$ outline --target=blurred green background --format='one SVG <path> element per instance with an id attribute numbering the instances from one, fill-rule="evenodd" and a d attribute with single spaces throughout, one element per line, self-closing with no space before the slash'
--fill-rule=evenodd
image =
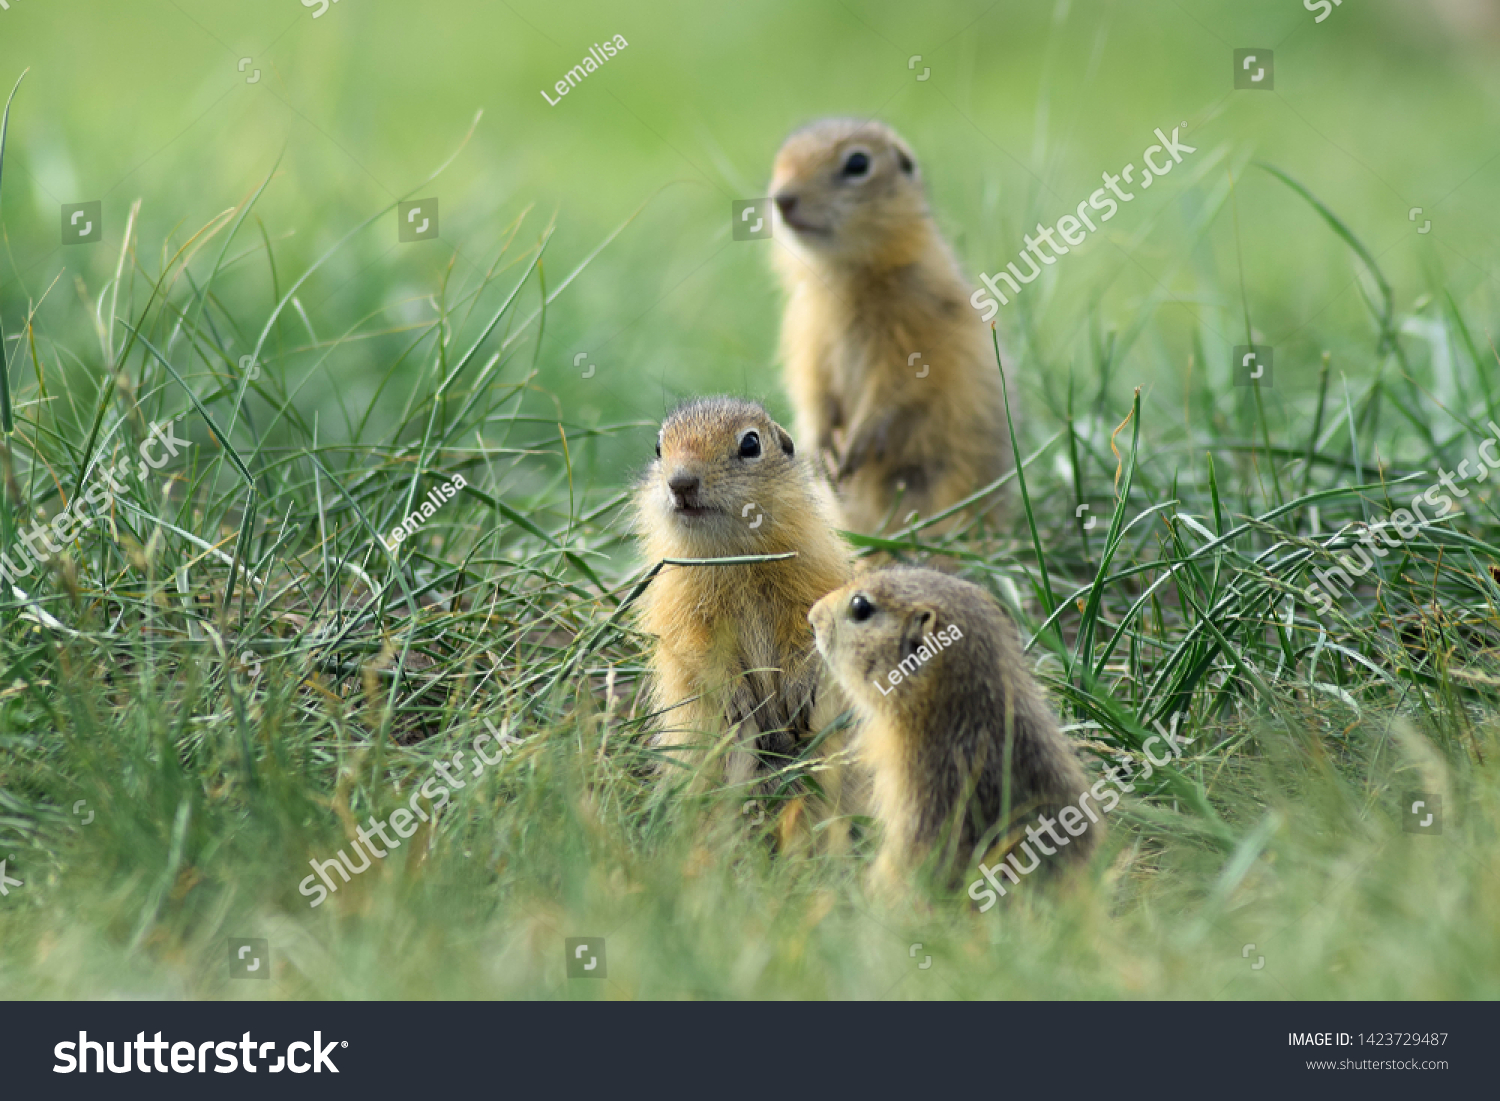
<path id="1" fill-rule="evenodd" d="M 972 277 L 1015 258 L 1030 227 L 1053 222 L 1150 145 L 1153 128 L 1189 124 L 1183 138 L 1199 150 L 1000 313 L 1001 331 L 1026 347 L 1020 389 L 1057 407 L 1056 380 L 1099 359 L 1089 351 L 1116 328 L 1146 332 L 1113 367 L 1112 386 L 1147 385 L 1147 401 L 1182 416 L 1196 338 L 1213 377 L 1228 376 L 1229 345 L 1242 343 L 1247 314 L 1258 340 L 1277 347 L 1279 396 L 1293 402 L 1325 347 L 1351 379 L 1367 370 L 1369 321 L 1352 256 L 1299 197 L 1248 162 L 1265 159 L 1303 182 L 1363 239 L 1393 282 L 1400 310 L 1442 287 L 1474 317 L 1496 317 L 1494 262 L 1500 237 L 1500 9 L 1484 0 L 1367 0 L 1334 8 L 1322 23 L 1298 0 L 866 3 L 715 5 L 343 0 L 320 11 L 295 0 L 138 0 L 132 4 L 14 0 L 0 14 L 0 79 L 31 69 L 14 104 L 4 192 L 0 305 L 11 342 L 32 305 L 60 363 L 100 363 L 89 304 L 113 273 L 128 208 L 140 198 L 139 259 L 149 270 L 218 213 L 236 205 L 279 165 L 216 291 L 243 307 L 273 300 L 260 231 L 270 240 L 281 290 L 352 228 L 402 197 L 439 199 L 441 241 L 398 245 L 394 210 L 358 234 L 298 292 L 319 341 L 354 330 L 378 335 L 340 345 L 298 398 L 302 408 L 363 412 L 405 341 L 388 330 L 429 320 L 447 266 L 455 283 L 476 283 L 524 211 L 518 242 L 532 243 L 556 220 L 544 267 L 550 292 L 617 228 L 625 227 L 548 310 L 536 377 L 568 424 L 653 420 L 683 394 L 728 389 L 766 398 L 785 415 L 774 354 L 779 303 L 766 243 L 730 239 L 730 201 L 763 195 L 773 152 L 791 128 L 824 114 L 884 117 L 914 144 L 942 223 Z M 595 44 L 620 33 L 630 45 L 554 107 L 541 95 Z M 60 247 L 60 204 L 102 199 L 105 237 L 99 245 Z M 1275 50 L 1274 91 L 1233 91 L 1231 54 L 1240 46 Z M 586 475 L 614 485 L 648 438 L 645 430 Z M 435 183 L 421 182 L 457 149 L 479 110 L 474 136 Z M 372 423 L 396 418 L 401 397 L 385 394 Z M 586 381 L 573 359 L 582 351 L 597 373 Z M 513 380 L 532 363 L 530 353 L 506 370 Z M 1218 280 L 1242 272 L 1242 289 Z"/>

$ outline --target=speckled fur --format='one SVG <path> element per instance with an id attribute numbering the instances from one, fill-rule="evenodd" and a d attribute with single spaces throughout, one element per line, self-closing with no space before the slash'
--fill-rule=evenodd
<path id="1" fill-rule="evenodd" d="M 947 879 L 967 865 L 987 832 L 993 845 L 1001 821 L 1006 752 L 1010 751 L 1010 828 L 997 836 L 1005 844 L 1043 813 L 1053 814 L 1089 788 L 1085 773 L 1027 665 L 1014 624 L 983 590 L 965 581 L 930 570 L 894 568 L 867 573 L 821 599 L 811 613 L 819 651 L 864 720 L 857 749 L 873 775 L 873 809 L 884 835 L 871 876 L 878 888 L 894 891 L 929 857 L 936 857 L 938 877 Z M 921 638 L 956 626 L 963 634 L 892 688 L 887 678 Z M 1102 835 L 1102 819 L 1059 851 L 1059 860 L 1085 860 Z M 850 602 L 857 592 L 875 604 L 875 614 L 862 622 L 850 617 Z"/>
<path id="2" fill-rule="evenodd" d="M 652 658 L 654 708 L 661 713 L 657 742 L 689 765 L 702 765 L 707 747 L 724 747 L 724 779 L 741 784 L 782 763 L 847 707 L 841 691 L 821 672 L 806 614 L 816 600 L 851 575 L 849 550 L 833 530 L 827 493 L 801 454 L 785 454 L 791 437 L 756 403 L 730 398 L 708 398 L 686 404 L 666 419 L 660 434 L 661 457 L 651 463 L 638 485 L 635 503 L 643 557 L 650 563 L 666 558 L 710 558 L 797 552 L 797 558 L 778 562 L 723 566 L 665 566 L 641 597 L 642 627 L 657 639 Z M 686 519 L 676 511 L 666 481 L 679 468 L 700 476 L 702 500 L 718 512 Z M 762 457 L 749 461 L 738 456 L 738 438 L 751 427 L 761 435 Z"/>
<path id="3" fill-rule="evenodd" d="M 793 217 L 813 228 L 795 229 L 778 209 L 776 263 L 788 296 L 780 339 L 785 379 L 796 413 L 797 438 L 817 449 L 821 462 L 833 472 L 844 527 L 866 533 L 900 525 L 912 510 L 929 517 L 993 482 L 1011 467 L 1011 452 L 990 330 L 968 302 L 972 291 L 930 214 L 920 174 L 909 149 L 891 129 L 878 122 L 832 119 L 812 124 L 789 137 L 775 160 L 771 194 L 797 197 Z M 854 183 L 839 176 L 845 156 L 856 145 L 868 151 L 873 165 L 865 183 Z"/>

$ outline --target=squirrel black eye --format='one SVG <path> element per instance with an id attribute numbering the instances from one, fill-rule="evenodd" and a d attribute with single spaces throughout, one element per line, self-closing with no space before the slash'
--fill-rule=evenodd
<path id="1" fill-rule="evenodd" d="M 657 458 L 660 459 L 661 455 L 661 445 L 659 437 L 656 443 L 655 453 Z"/>
<path id="2" fill-rule="evenodd" d="M 870 158 L 864 151 L 856 151 L 849 154 L 842 167 L 842 175 L 853 178 L 862 177 L 868 173 L 870 166 Z"/>
<path id="3" fill-rule="evenodd" d="M 899 164 L 902 171 L 910 176 L 914 172 L 915 166 L 911 158 L 903 151 L 898 149 L 897 154 Z"/>
<path id="4" fill-rule="evenodd" d="M 761 456 L 761 443 L 758 433 L 750 431 L 741 438 L 739 446 L 739 455 L 743 458 L 755 458 Z"/>
<path id="5" fill-rule="evenodd" d="M 849 605 L 851 618 L 856 622 L 862 622 L 869 619 L 875 613 L 875 605 L 862 593 L 856 593 L 852 598 Z"/>

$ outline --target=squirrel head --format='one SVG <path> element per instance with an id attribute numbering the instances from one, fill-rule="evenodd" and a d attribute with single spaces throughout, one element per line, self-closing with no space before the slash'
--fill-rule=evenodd
<path id="1" fill-rule="evenodd" d="M 775 158 L 771 188 L 779 233 L 804 257 L 865 264 L 904 263 L 924 244 L 922 229 L 929 221 L 925 192 L 914 157 L 905 142 L 882 122 L 854 119 L 824 119 L 792 133 Z"/>
<path id="2" fill-rule="evenodd" d="M 806 508 L 804 491 L 810 475 L 796 455 L 792 437 L 756 402 L 724 397 L 697 399 L 681 406 L 664 421 L 658 438 L 656 459 L 649 465 L 637 494 L 642 523 L 647 530 L 666 533 L 684 557 L 721 557 L 737 554 L 771 553 L 777 546 L 777 528 L 797 524 Z"/>
<path id="3" fill-rule="evenodd" d="M 866 710 L 887 715 L 919 710 L 936 691 L 948 696 L 962 689 L 957 673 L 974 666 L 978 655 L 961 653 L 952 648 L 977 645 L 985 637 L 981 622 L 992 601 L 979 587 L 929 569 L 894 567 L 867 572 L 820 599 L 808 613 L 819 653 L 845 692 Z"/>

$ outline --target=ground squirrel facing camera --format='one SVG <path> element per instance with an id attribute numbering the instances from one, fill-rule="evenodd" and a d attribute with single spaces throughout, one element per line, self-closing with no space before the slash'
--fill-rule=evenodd
<path id="1" fill-rule="evenodd" d="M 846 528 L 870 534 L 887 522 L 898 527 L 913 509 L 928 518 L 1001 477 L 1011 466 L 1001 382 L 989 331 L 969 304 L 970 289 L 929 211 L 923 184 L 911 151 L 891 129 L 879 122 L 836 119 L 817 122 L 789 136 L 775 159 L 771 191 L 778 217 L 776 262 L 789 296 L 782 329 L 782 357 L 800 438 L 832 471 Z"/>
<path id="2" fill-rule="evenodd" d="M 817 660 L 807 616 L 814 601 L 845 582 L 851 572 L 850 551 L 833 529 L 828 492 L 805 458 L 796 453 L 791 436 L 757 403 L 718 396 L 686 403 L 667 418 L 660 431 L 656 458 L 636 490 L 637 524 L 648 564 L 667 558 L 722 558 L 795 552 L 797 557 L 780 561 L 711 566 L 664 566 L 641 598 L 643 628 L 657 639 L 653 656 L 653 706 L 660 714 L 657 743 L 691 766 L 702 762 L 705 748 L 720 745 L 733 730 L 733 744 L 725 746 L 725 780 L 744 784 L 765 771 L 789 763 L 802 741 L 818 733 L 848 706 Z"/>
<path id="3" fill-rule="evenodd" d="M 1027 665 L 1014 624 L 982 588 L 931 570 L 892 567 L 864 574 L 818 601 L 810 614 L 818 650 L 863 718 L 859 755 L 873 774 L 873 810 L 885 833 L 871 874 L 877 888 L 891 892 L 929 860 L 938 883 L 947 886 L 976 855 L 976 846 L 1013 846 L 1027 825 L 1052 837 L 1058 861 L 1084 861 L 1096 846 L 1104 826 L 1092 805 L 1086 775 Z M 1008 773 L 1009 819 L 1002 823 Z M 1066 833 L 1054 827 L 1060 814 Z"/>

